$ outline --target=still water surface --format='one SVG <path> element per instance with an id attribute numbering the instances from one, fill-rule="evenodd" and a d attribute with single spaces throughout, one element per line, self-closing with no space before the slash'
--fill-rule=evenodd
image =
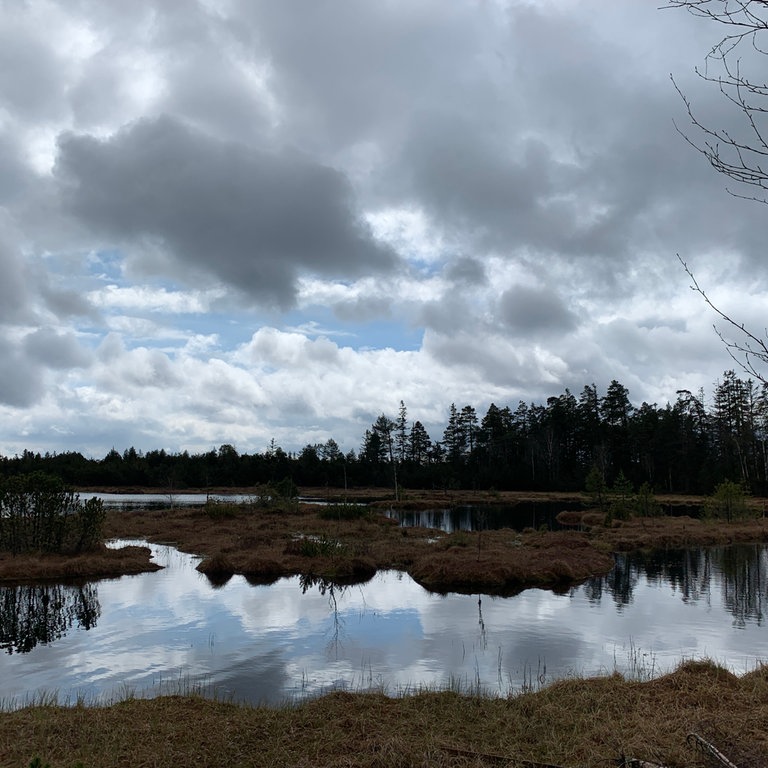
<path id="1" fill-rule="evenodd" d="M 257 703 L 275 703 L 336 688 L 357 689 L 379 687 L 392 694 L 422 686 L 480 686 L 489 693 L 504 694 L 571 674 L 590 675 L 617 670 L 645 676 L 673 668 L 681 659 L 708 656 L 741 673 L 768 657 L 768 639 L 764 614 L 768 597 L 768 549 L 752 546 L 677 552 L 641 557 L 619 556 L 613 572 L 560 594 L 533 588 L 511 598 L 431 594 L 400 572 L 381 572 L 365 585 L 342 588 L 287 577 L 269 586 L 254 586 L 238 575 L 217 588 L 194 570 L 197 560 L 170 547 L 152 545 L 154 557 L 166 570 L 78 587 L 56 586 L 0 587 L 0 698 L 6 706 L 23 703 L 42 691 L 57 693 L 60 701 L 111 699 L 131 693 L 154 695 L 200 686 L 207 692 Z"/>

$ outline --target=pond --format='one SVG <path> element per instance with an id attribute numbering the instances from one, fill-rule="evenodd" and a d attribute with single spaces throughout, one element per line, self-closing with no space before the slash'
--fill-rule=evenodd
<path id="1" fill-rule="evenodd" d="M 282 579 L 269 586 L 252 585 L 237 575 L 218 588 L 194 570 L 196 559 L 167 546 L 151 545 L 155 558 L 166 570 L 79 586 L 0 587 L 0 698 L 6 708 L 56 693 L 60 702 L 91 701 L 197 690 L 238 701 L 274 704 L 339 688 L 351 690 L 380 689 L 393 695 L 422 687 L 476 689 L 500 695 L 546 684 L 561 676 L 609 673 L 615 669 L 641 678 L 672 670 L 682 659 L 710 657 L 737 672 L 748 671 L 768 655 L 765 609 L 768 598 L 768 550 L 759 545 L 634 556 L 618 556 L 615 569 L 606 577 L 592 579 L 561 594 L 531 588 L 511 598 L 431 594 L 401 572 L 381 572 L 365 585 L 344 588 L 295 578 Z"/>

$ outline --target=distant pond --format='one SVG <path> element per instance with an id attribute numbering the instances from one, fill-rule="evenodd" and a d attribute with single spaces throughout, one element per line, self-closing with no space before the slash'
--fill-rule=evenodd
<path id="1" fill-rule="evenodd" d="M 168 546 L 152 546 L 153 555 L 166 570 L 83 585 L 0 587 L 0 696 L 5 706 L 20 705 L 44 692 L 57 694 L 60 701 L 108 699 L 132 694 L 153 695 L 196 689 L 240 701 L 273 704 L 334 689 L 362 690 L 374 687 L 393 694 L 423 687 L 481 688 L 488 693 L 502 695 L 571 674 L 590 675 L 618 670 L 642 677 L 660 673 L 688 658 L 710 657 L 738 672 L 749 670 L 768 655 L 768 631 L 764 625 L 768 593 L 768 550 L 760 545 L 668 552 L 642 556 L 617 556 L 614 571 L 560 594 L 531 588 L 511 598 L 431 594 L 401 572 L 381 572 L 365 585 L 344 588 L 299 578 L 284 578 L 269 586 L 254 586 L 240 576 L 217 588 L 194 569 L 197 559 Z"/>

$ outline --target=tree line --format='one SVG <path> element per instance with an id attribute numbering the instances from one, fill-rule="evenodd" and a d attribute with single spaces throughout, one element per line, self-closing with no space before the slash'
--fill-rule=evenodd
<path id="1" fill-rule="evenodd" d="M 480 416 L 473 405 L 451 405 L 442 434 L 431 437 L 421 421 L 411 419 L 406 405 L 402 400 L 397 415 L 380 414 L 363 435 L 361 448 L 344 453 L 334 439 L 307 445 L 298 452 L 286 452 L 273 441 L 263 453 L 240 453 L 229 443 L 203 453 L 169 453 L 162 449 L 140 452 L 131 447 L 121 453 L 114 449 L 101 459 L 86 458 L 78 452 L 40 454 L 28 451 L 12 457 L 0 457 L 0 475 L 8 476 L 39 471 L 55 474 L 73 486 L 148 486 L 179 490 L 186 488 L 243 487 L 289 481 L 301 486 L 357 487 L 374 485 L 398 488 L 457 488 L 572 491 L 583 489 L 590 472 L 609 486 L 621 477 L 637 488 L 646 483 L 657 493 L 709 493 L 723 480 L 735 481 L 753 493 L 768 496 L 768 384 L 741 379 L 731 370 L 725 372 L 707 402 L 703 391 L 677 390 L 675 400 L 663 406 L 646 403 L 632 405 L 627 388 L 614 379 L 603 394 L 591 383 L 576 396 L 568 390 L 541 403 L 519 402 L 515 408 L 493 404 Z"/>

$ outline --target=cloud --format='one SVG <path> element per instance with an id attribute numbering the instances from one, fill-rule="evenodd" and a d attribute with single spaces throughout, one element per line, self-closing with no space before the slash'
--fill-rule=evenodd
<path id="1" fill-rule="evenodd" d="M 576 324 L 576 319 L 572 312 L 568 310 L 556 292 L 551 290 L 516 286 L 504 292 L 501 297 L 499 311 L 501 322 L 514 333 L 528 338 L 537 336 L 541 332 L 562 332 L 572 330 Z"/>
<path id="2" fill-rule="evenodd" d="M 49 327 L 42 327 L 27 335 L 23 340 L 23 346 L 30 359 L 50 368 L 66 370 L 75 367 L 86 367 L 90 362 L 90 356 L 80 345 L 73 333 L 59 333 Z"/>
<path id="3" fill-rule="evenodd" d="M 67 206 L 80 221 L 110 236 L 129 242 L 157 239 L 173 253 L 177 263 L 176 277 L 183 280 L 185 264 L 205 272 L 256 301 L 288 308 L 295 302 L 299 273 L 351 278 L 372 272 L 389 272 L 398 262 L 392 251 L 374 242 L 368 228 L 356 212 L 352 189 L 342 174 L 295 151 L 265 152 L 225 143 L 189 128 L 170 117 L 136 123 L 104 141 L 87 136 L 68 135 L 61 139 L 56 171 Z"/>

